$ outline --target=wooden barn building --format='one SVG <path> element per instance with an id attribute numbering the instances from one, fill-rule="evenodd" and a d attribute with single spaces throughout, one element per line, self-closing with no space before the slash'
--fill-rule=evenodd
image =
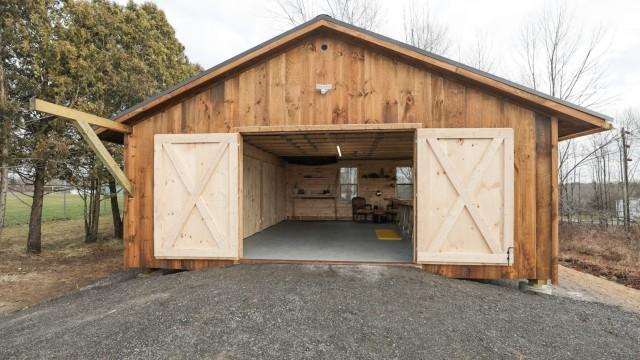
<path id="1" fill-rule="evenodd" d="M 208 70 L 114 117 L 115 122 L 36 100 L 33 108 L 71 119 L 128 193 L 125 202 L 124 265 L 129 268 L 199 269 L 240 263 L 279 262 L 413 264 L 433 273 L 457 278 L 557 280 L 558 242 L 558 198 L 557 175 L 559 141 L 610 129 L 609 117 L 603 115 L 391 39 L 322 15 Z M 88 124 L 98 125 L 97 134 L 101 140 L 125 144 L 124 173 L 115 164 Z"/>

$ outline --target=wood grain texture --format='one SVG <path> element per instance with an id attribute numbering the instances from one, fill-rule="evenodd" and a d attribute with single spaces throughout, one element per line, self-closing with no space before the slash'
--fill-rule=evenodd
<path id="1" fill-rule="evenodd" d="M 244 147 L 243 186 L 244 190 L 242 196 L 244 206 L 243 221 L 243 237 L 245 238 L 276 224 L 286 218 L 285 207 L 285 162 L 278 158 L 246 143 L 242 146 Z"/>
<path id="2" fill-rule="evenodd" d="M 551 198 L 552 182 L 551 178 L 552 174 L 551 151 L 551 127 L 549 118 L 538 116 L 536 118 L 536 194 L 536 243 L 545 244 L 551 244 L 552 229 L 551 222 Z M 546 280 L 551 278 L 551 246 L 536 246 L 536 253 L 537 262 L 536 267 L 536 279 Z"/>
<path id="3" fill-rule="evenodd" d="M 125 133 L 131 133 L 131 127 L 108 119 L 103 118 L 87 113 L 62 106 L 41 100 L 34 97 L 30 99 L 30 110 L 42 112 L 53 115 L 52 119 L 59 118 L 67 119 L 71 122 L 99 159 L 122 188 L 126 190 L 128 194 L 132 194 L 134 190 L 133 185 L 111 155 L 94 131 L 91 125 L 95 125 L 115 131 Z"/>
<path id="4" fill-rule="evenodd" d="M 238 249 L 240 237 L 238 233 L 239 163 L 239 135 L 230 133 L 209 133 L 205 134 L 157 134 L 154 139 L 154 257 L 168 259 L 239 259 Z"/>
<path id="5" fill-rule="evenodd" d="M 121 187 L 125 189 L 128 195 L 132 195 L 134 192 L 134 187 L 113 157 L 88 123 L 82 121 L 72 120 L 72 123 L 92 150 L 108 171 L 114 178 Z"/>
<path id="6" fill-rule="evenodd" d="M 338 155 L 337 148 L 341 148 L 340 155 L 342 160 L 351 159 L 411 159 L 413 155 L 412 143 L 414 139 L 414 131 L 385 133 L 377 132 L 357 132 L 351 131 L 344 133 L 319 133 L 300 132 L 293 134 L 287 133 L 252 135 L 243 135 L 244 141 L 274 155 L 282 157 L 292 157 L 309 155 L 330 157 Z"/>
<path id="7" fill-rule="evenodd" d="M 127 144 L 125 162 L 125 171 L 139 187 L 136 192 L 136 196 L 131 198 L 126 202 L 125 233 L 124 237 L 125 244 L 124 259 L 125 267 L 132 268 L 202 269 L 212 267 L 219 267 L 233 264 L 234 260 L 208 260 L 158 259 L 154 257 L 153 248 L 153 224 L 154 199 L 153 192 L 154 177 L 153 172 L 153 135 L 158 134 L 177 134 L 182 132 L 183 104 L 179 104 L 158 115 L 152 121 L 142 122 L 133 127 L 132 133 L 127 136 Z"/>
<path id="8" fill-rule="evenodd" d="M 77 110 L 38 99 L 34 97 L 30 99 L 30 110 L 42 112 L 61 118 L 78 121 L 114 131 L 122 133 L 131 133 L 131 127 L 115 121 Z"/>
<path id="9" fill-rule="evenodd" d="M 488 111 L 483 111 L 470 115 L 473 119 L 466 119 L 477 127 L 479 123 L 485 127 L 509 127 L 514 129 L 514 146 L 515 150 L 514 165 L 515 174 L 514 193 L 515 222 L 514 227 L 514 249 L 515 257 L 513 265 L 509 267 L 488 265 L 423 265 L 424 269 L 446 277 L 463 278 L 492 279 L 504 278 L 509 279 L 518 279 L 535 278 L 536 270 L 536 246 L 549 246 L 549 244 L 536 244 L 535 238 L 536 230 L 536 197 L 535 174 L 536 170 L 535 161 L 535 113 L 508 102 L 496 102 L 491 96 L 474 96 L 467 99 L 467 106 L 488 107 Z"/>
<path id="10" fill-rule="evenodd" d="M 550 141 L 551 145 L 550 149 L 551 155 L 551 174 L 550 178 L 551 184 L 551 266 L 551 280 L 553 284 L 558 284 L 559 280 L 558 268 L 559 256 L 559 224 L 560 220 L 559 209 L 559 201 L 558 156 L 558 118 L 552 116 L 550 126 Z"/>
<path id="11" fill-rule="evenodd" d="M 551 211 L 537 207 L 537 139 L 548 135 L 537 133 L 535 111 L 498 94 L 428 69 L 390 57 L 372 48 L 327 34 L 306 38 L 284 51 L 215 83 L 186 98 L 132 124 L 132 133 L 127 136 L 126 173 L 136 187 L 137 194 L 126 203 L 125 264 L 130 267 L 198 268 L 228 264 L 201 260 L 161 260 L 153 258 L 153 135 L 162 133 L 207 132 L 230 132 L 233 127 L 266 126 L 291 126 L 339 124 L 404 124 L 421 122 L 423 127 L 513 128 L 514 132 L 515 221 L 514 234 L 515 259 L 512 267 L 476 265 L 425 265 L 425 269 L 445 276 L 464 278 L 491 278 L 536 279 L 538 247 L 552 247 L 546 239 L 536 242 L 537 212 Z M 315 89 L 315 84 L 320 81 L 333 84 L 335 89 L 322 96 Z M 268 91 L 257 91 L 263 81 L 270 83 Z M 328 46 L 325 51 L 320 50 L 325 42 Z M 284 113 L 284 120 L 276 114 Z"/>
<path id="12" fill-rule="evenodd" d="M 388 67 L 388 60 L 396 64 L 398 59 L 426 68 L 475 86 L 484 88 L 544 113 L 557 116 L 570 122 L 583 122 L 582 131 L 594 128 L 608 129 L 610 125 L 605 119 L 511 85 L 505 82 L 447 61 L 422 53 L 370 33 L 347 27 L 328 18 L 316 18 L 289 32 L 284 34 L 205 73 L 195 79 L 172 90 L 120 116 L 116 121 L 123 122 L 145 116 L 167 102 L 175 101 L 234 72 L 240 71 L 247 67 L 251 67 L 248 77 L 257 75 L 259 80 L 270 78 L 264 76 L 265 60 L 277 56 L 292 46 L 311 37 L 326 36 L 323 45 L 333 45 L 335 39 L 356 43 L 360 46 L 374 49 L 378 52 L 388 54 L 386 57 L 379 57 L 374 54 L 367 57 L 380 60 L 365 64 L 364 83 L 377 77 L 379 68 Z M 304 48 L 308 50 L 296 57 L 304 74 L 313 74 L 313 81 L 345 72 L 343 67 L 354 63 L 344 58 L 354 53 L 339 43 L 332 47 L 323 46 L 319 47 L 314 44 L 305 44 Z M 389 93 L 397 92 L 399 83 L 395 81 L 387 82 L 388 78 L 381 79 L 383 86 L 375 92 L 367 92 L 376 107 L 366 106 L 363 110 L 377 117 L 382 114 L 384 119 L 391 121 L 397 120 L 398 110 L 403 107 L 401 101 L 389 99 L 383 102 L 378 101 Z M 267 103 L 256 103 L 251 105 L 251 112 L 255 104 L 258 111 L 249 113 L 263 120 L 264 109 L 269 109 Z M 319 123 L 305 111 L 308 110 L 306 103 L 299 108 L 302 116 L 312 123 Z M 391 67 L 390 78 L 402 77 L 403 70 L 397 67 Z M 321 120 L 325 119 L 329 108 L 321 107 L 320 112 Z M 257 90 L 258 97 L 263 96 L 262 88 L 253 89 L 245 88 L 246 93 Z M 561 127 L 560 136 L 569 135 L 572 130 L 565 131 Z M 325 56 L 309 56 L 319 51 L 325 52 Z M 298 95 L 309 95 L 303 87 Z M 447 86 L 446 91 L 458 91 Z M 453 109 L 456 113 L 464 109 Z M 311 63 L 303 63 L 306 59 Z M 327 102 L 322 98 L 321 103 Z"/>
<path id="13" fill-rule="evenodd" d="M 417 237 L 417 262 L 428 264 L 497 264 L 509 266 L 511 260 L 508 254 L 513 245 L 513 183 L 513 131 L 509 128 L 496 129 L 486 128 L 422 129 L 417 131 L 418 149 L 416 156 L 421 175 L 417 179 L 418 202 L 416 207 L 420 209 L 416 224 L 421 230 Z"/>
<path id="14" fill-rule="evenodd" d="M 233 127 L 230 131 L 248 135 L 253 134 L 287 134 L 292 132 L 315 133 L 328 133 L 361 131 L 370 132 L 374 131 L 379 132 L 393 132 L 398 131 L 403 132 L 408 130 L 422 127 L 422 123 L 410 122 L 408 123 L 401 123 L 381 124 L 377 123 L 353 124 L 299 125 L 295 125 L 281 126 L 277 125 L 259 126 L 243 126 Z"/>

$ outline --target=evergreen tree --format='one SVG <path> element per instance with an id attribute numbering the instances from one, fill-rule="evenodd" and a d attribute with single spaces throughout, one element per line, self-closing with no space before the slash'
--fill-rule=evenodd
<path id="1" fill-rule="evenodd" d="M 23 105 L 16 115 L 15 141 L 12 145 L 13 160 L 17 167 L 16 171 L 26 183 L 33 184 L 34 189 L 27 244 L 27 253 L 39 253 L 41 249 L 41 226 L 44 186 L 50 178 L 64 177 L 81 187 L 84 194 L 99 194 L 87 203 L 85 220 L 86 241 L 94 241 L 97 232 L 100 192 L 109 176 L 76 132 L 62 120 L 57 120 L 24 110 L 26 103 L 31 96 L 108 117 L 196 73 L 201 68 L 189 62 L 163 12 L 152 4 L 137 5 L 131 2 L 125 6 L 102 0 L 88 1 L 58 0 L 8 0 L 2 4 L 3 33 L 11 32 L 17 39 L 2 54 L 9 102 Z M 114 212 L 114 224 L 121 224 L 118 210 Z M 119 148 L 112 146 L 112 150 L 119 152 Z"/>

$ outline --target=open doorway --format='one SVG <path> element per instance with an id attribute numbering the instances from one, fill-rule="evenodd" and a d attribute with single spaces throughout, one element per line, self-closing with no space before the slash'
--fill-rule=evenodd
<path id="1" fill-rule="evenodd" d="M 243 135 L 243 259 L 268 260 L 360 262 L 380 262 L 409 263 L 414 261 L 413 225 L 414 173 L 413 169 L 415 130 L 401 131 L 299 132 L 255 134 Z"/>

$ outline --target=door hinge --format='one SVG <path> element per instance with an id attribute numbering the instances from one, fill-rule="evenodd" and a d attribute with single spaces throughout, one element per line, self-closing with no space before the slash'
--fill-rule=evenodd
<path id="1" fill-rule="evenodd" d="M 507 260 L 508 266 L 511 266 L 512 264 L 512 259 L 511 255 L 513 251 L 513 247 L 509 247 L 507 250 Z"/>

